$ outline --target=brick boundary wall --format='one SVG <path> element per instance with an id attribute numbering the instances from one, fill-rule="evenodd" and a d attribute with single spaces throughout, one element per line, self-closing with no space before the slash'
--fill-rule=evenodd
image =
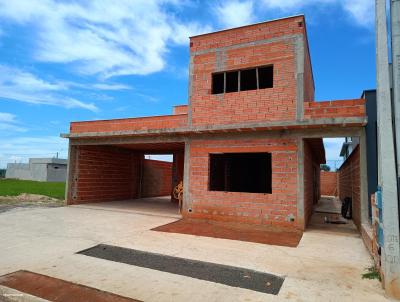
<path id="1" fill-rule="evenodd" d="M 154 160 L 145 159 L 143 165 L 143 169 L 142 188 L 141 197 L 149 197 L 164 196 L 171 195 L 172 187 L 172 167 L 173 163 L 169 162 Z"/>
<path id="2" fill-rule="evenodd" d="M 342 165 L 338 171 L 338 184 L 339 198 L 343 201 L 345 197 L 351 197 L 353 205 L 353 220 L 359 230 L 361 229 L 361 223 L 360 194 L 360 152 L 358 145 Z"/>
<path id="3" fill-rule="evenodd" d="M 321 181 L 320 185 L 321 195 L 332 196 L 338 196 L 338 174 L 337 172 L 333 172 L 321 171 Z"/>

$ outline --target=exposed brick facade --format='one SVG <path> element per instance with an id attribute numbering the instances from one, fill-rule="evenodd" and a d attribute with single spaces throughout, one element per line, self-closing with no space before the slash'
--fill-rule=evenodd
<path id="1" fill-rule="evenodd" d="M 337 172 L 333 172 L 321 171 L 321 178 L 320 189 L 321 195 L 332 196 L 337 196 L 338 194 L 338 174 Z"/>
<path id="2" fill-rule="evenodd" d="M 107 143 L 114 140 L 132 150 L 124 150 L 90 147 L 76 158 L 71 157 L 72 164 L 72 175 L 83 168 L 85 178 L 80 177 L 69 186 L 69 202 L 80 202 L 113 200 L 146 195 L 165 193 L 170 182 L 170 190 L 182 180 L 184 185 L 183 216 L 187 217 L 262 225 L 272 225 L 303 229 L 312 212 L 313 204 L 319 196 L 319 164 L 325 161 L 321 138 L 317 145 L 307 142 L 307 134 L 313 130 L 341 127 L 362 127 L 365 123 L 365 100 L 314 102 L 314 82 L 304 17 L 298 16 L 197 36 L 190 39 L 189 105 L 174 106 L 173 115 L 71 123 L 70 136 L 72 146 L 77 140 L 82 144 L 86 140 L 92 143 L 97 140 Z M 272 194 L 213 191 L 209 190 L 210 153 L 246 153 L 267 151 L 272 157 Z M 273 65 L 273 87 L 228 93 L 212 94 L 212 73 Z M 159 154 L 163 144 L 182 144 L 168 153 L 174 153 L 172 175 L 166 172 L 151 172 L 145 179 L 149 179 L 149 183 L 155 181 L 157 173 L 165 180 L 161 187 L 157 183 L 144 187 L 138 187 L 142 155 L 156 150 Z M 122 180 L 118 184 L 99 175 L 101 169 L 96 166 L 96 156 L 103 162 L 100 166 L 110 169 L 117 179 Z M 71 197 L 77 187 L 79 196 L 72 201 Z M 135 155 L 132 149 L 141 150 L 141 156 Z M 83 150 L 87 147 L 75 147 Z"/>
<path id="3" fill-rule="evenodd" d="M 339 199 L 343 201 L 345 197 L 352 197 L 353 213 L 353 220 L 359 230 L 361 226 L 361 222 L 360 195 L 360 154 L 359 145 L 356 148 L 342 165 L 338 171 L 339 176 L 338 179 Z"/>
<path id="4" fill-rule="evenodd" d="M 190 217 L 223 221 L 289 226 L 297 226 L 297 195 L 296 191 L 297 185 L 297 145 L 296 140 L 284 139 L 261 139 L 255 140 L 196 141 L 191 143 L 189 195 L 193 203 L 193 212 L 185 214 Z M 231 153 L 236 152 L 267 152 L 272 153 L 272 194 L 246 193 L 231 192 L 209 191 L 208 185 L 209 165 L 209 154 L 217 152 Z M 293 216 L 293 221 L 289 220 Z"/>
<path id="5" fill-rule="evenodd" d="M 296 119 L 296 78 L 295 35 L 304 36 L 304 27 L 299 27 L 299 22 L 303 22 L 303 17 L 298 17 L 265 24 L 261 24 L 240 28 L 230 32 L 219 32 L 191 38 L 191 55 L 193 59 L 191 71 L 192 94 L 191 98 L 192 114 L 192 124 L 196 126 L 253 122 L 261 121 L 292 120 Z M 211 77 L 214 72 L 234 70 L 267 65 L 274 65 L 274 79 L 273 88 L 229 93 L 215 95 L 211 94 Z M 252 44 L 252 42 L 265 40 L 272 39 L 269 43 Z"/>

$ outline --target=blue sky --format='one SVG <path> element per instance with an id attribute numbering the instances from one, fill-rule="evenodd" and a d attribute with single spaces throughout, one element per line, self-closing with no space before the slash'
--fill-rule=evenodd
<path id="1" fill-rule="evenodd" d="M 248 0 L 244 1 L 136 0 L 57 1 L 53 0 L 0 0 L 0 167 L 4 167 L 7 162 L 24 162 L 28 157 L 54 156 L 57 151 L 64 158 L 67 152 L 67 142 L 58 135 L 69 131 L 69 121 L 119 118 L 151 115 L 170 114 L 172 105 L 187 104 L 189 42 L 188 36 L 301 13 L 305 13 L 316 88 L 316 100 L 358 98 L 363 90 L 375 88 L 374 7 L 374 0 Z M 337 150 L 338 140 L 331 140 L 326 143 L 328 160 L 338 158 Z"/>

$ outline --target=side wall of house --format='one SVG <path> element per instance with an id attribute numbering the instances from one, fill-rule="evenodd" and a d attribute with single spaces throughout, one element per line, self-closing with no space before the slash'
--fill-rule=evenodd
<path id="1" fill-rule="evenodd" d="M 109 146 L 72 146 L 70 157 L 70 168 L 68 183 L 69 189 L 66 203 L 71 204 L 108 201 L 129 199 L 138 197 L 138 191 L 140 164 L 143 156 L 137 155 L 128 150 Z"/>
<path id="2" fill-rule="evenodd" d="M 338 174 L 337 172 L 333 172 L 321 171 L 321 178 L 320 189 L 321 195 L 333 196 L 337 196 L 338 194 Z"/>
<path id="3" fill-rule="evenodd" d="M 189 188 L 189 197 L 193 212 L 184 212 L 185 216 L 194 218 L 263 225 L 283 226 L 294 228 L 300 228 L 297 217 L 297 139 L 274 139 L 263 139 L 219 140 L 194 140 L 190 143 Z M 209 191 L 209 153 L 240 153 L 242 152 L 271 152 L 272 164 L 272 194 L 262 193 L 250 193 L 215 191 Z"/>
<path id="4" fill-rule="evenodd" d="M 167 162 L 155 160 L 150 160 L 146 159 L 143 163 L 142 189 L 141 197 L 145 197 L 166 196 L 171 194 L 172 186 L 172 162 Z"/>
<path id="5" fill-rule="evenodd" d="M 353 212 L 353 221 L 360 230 L 361 223 L 361 219 L 360 200 L 360 154 L 359 145 L 356 148 L 342 165 L 338 171 L 338 179 L 339 197 L 342 202 L 346 196 L 352 198 Z"/>

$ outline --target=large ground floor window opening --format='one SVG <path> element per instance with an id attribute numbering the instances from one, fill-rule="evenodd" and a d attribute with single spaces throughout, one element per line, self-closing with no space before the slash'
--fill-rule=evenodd
<path id="1" fill-rule="evenodd" d="M 211 191 L 246 192 L 249 193 L 272 193 L 272 180 L 271 157 L 271 153 L 226 153 L 222 154 L 210 154 L 209 189 Z"/>

